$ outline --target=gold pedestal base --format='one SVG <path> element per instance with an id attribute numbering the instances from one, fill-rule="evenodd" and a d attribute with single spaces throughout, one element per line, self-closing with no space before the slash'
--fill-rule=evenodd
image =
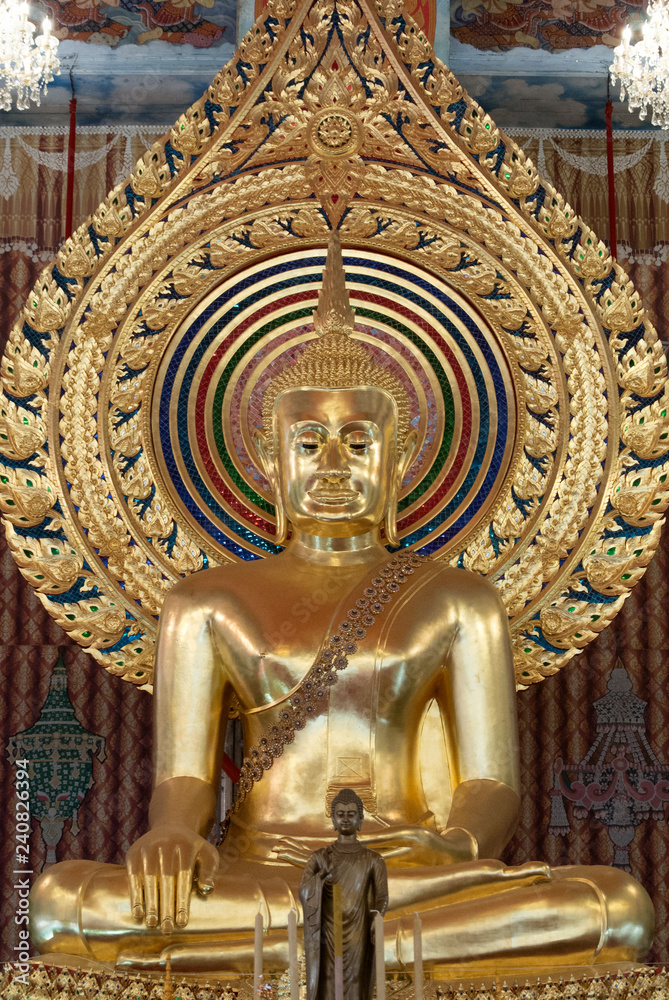
<path id="1" fill-rule="evenodd" d="M 23 974 L 18 966 L 7 963 L 0 976 L 0 1000 L 102 1000 L 290 1000 L 289 973 L 264 977 L 257 999 L 253 995 L 253 978 L 246 975 L 209 978 L 191 976 L 177 980 L 168 973 L 165 977 L 154 974 L 127 975 L 94 962 L 63 955 L 50 955 L 47 960 L 33 959 L 29 964 L 29 972 Z M 621 968 L 604 965 L 569 969 L 556 967 L 537 970 L 510 969 L 498 974 L 461 978 L 453 968 L 434 970 L 426 974 L 423 990 L 424 1000 L 669 1000 L 669 979 L 664 968 L 650 966 Z M 415 1000 L 414 978 L 409 974 L 388 974 L 386 985 L 387 1000 Z M 306 996 L 305 984 L 301 981 L 300 1000 Z"/>

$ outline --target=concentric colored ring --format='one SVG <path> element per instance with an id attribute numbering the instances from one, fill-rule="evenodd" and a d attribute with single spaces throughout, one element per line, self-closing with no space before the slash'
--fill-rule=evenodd
<path id="1" fill-rule="evenodd" d="M 326 250 L 294 251 L 260 264 L 220 285 L 182 324 L 164 354 L 156 378 L 151 421 L 155 452 L 164 484 L 179 513 L 214 559 L 253 559 L 278 550 L 274 542 L 274 511 L 268 486 L 253 461 L 251 438 L 260 421 L 262 395 L 267 379 L 299 353 L 314 336 L 311 321 L 320 285 Z M 421 449 L 404 483 L 399 503 L 398 526 L 402 544 L 428 554 L 456 544 L 494 503 L 508 470 L 514 447 L 516 421 L 513 382 L 504 350 L 487 323 L 457 291 L 428 271 L 376 252 L 343 250 L 351 302 L 356 312 L 356 336 L 404 382 L 412 402 L 412 421 L 417 430 Z"/>

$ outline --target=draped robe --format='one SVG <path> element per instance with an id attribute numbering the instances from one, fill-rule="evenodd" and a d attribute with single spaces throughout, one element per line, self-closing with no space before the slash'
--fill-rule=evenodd
<path id="1" fill-rule="evenodd" d="M 385 863 L 380 855 L 357 842 L 349 847 L 336 842 L 313 853 L 307 863 L 300 885 L 300 897 L 303 907 L 307 989 L 307 1000 L 334 1000 L 334 917 L 332 883 L 341 885 L 343 937 L 343 974 L 344 1000 L 371 1000 L 374 980 L 374 947 L 371 936 L 372 909 L 384 913 L 388 905 L 387 873 Z M 323 870 L 332 874 L 332 882 L 325 881 Z"/>

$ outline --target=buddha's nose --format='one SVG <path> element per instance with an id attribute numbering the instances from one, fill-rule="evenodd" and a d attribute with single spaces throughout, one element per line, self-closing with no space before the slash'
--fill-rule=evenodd
<path id="1" fill-rule="evenodd" d="M 351 477 L 351 471 L 348 469 L 331 469 L 327 469 L 316 472 L 316 478 L 321 481 L 335 483 L 350 479 Z"/>
<path id="2" fill-rule="evenodd" d="M 337 438 L 332 438 L 329 442 L 324 454 L 324 460 L 322 468 L 316 472 L 316 477 L 321 480 L 335 483 L 342 480 L 347 480 L 351 478 L 351 471 L 345 457 L 342 452 L 341 444 Z"/>

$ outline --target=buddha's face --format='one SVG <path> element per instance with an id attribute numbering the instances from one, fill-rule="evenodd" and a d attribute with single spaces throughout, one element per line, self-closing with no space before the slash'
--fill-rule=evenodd
<path id="1" fill-rule="evenodd" d="M 356 833 L 360 829 L 362 822 L 357 804 L 354 802 L 348 803 L 338 802 L 333 811 L 332 819 L 335 830 L 345 836 L 350 836 Z"/>
<path id="2" fill-rule="evenodd" d="M 361 534 L 378 526 L 384 518 L 393 479 L 397 475 L 396 444 L 397 415 L 394 401 L 385 391 L 373 387 L 332 389 L 295 388 L 284 392 L 277 401 L 274 422 L 275 485 L 287 517 L 294 527 L 315 534 L 327 534 L 339 536 Z"/>

